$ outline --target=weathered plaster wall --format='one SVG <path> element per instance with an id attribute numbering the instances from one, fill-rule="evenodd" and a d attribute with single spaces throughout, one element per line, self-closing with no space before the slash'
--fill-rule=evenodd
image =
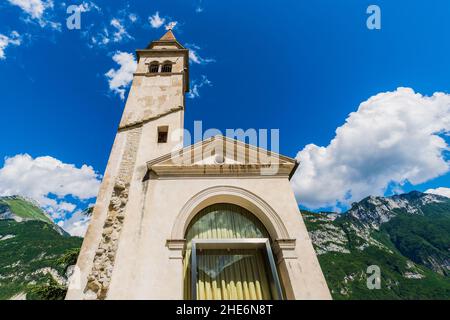
<path id="1" fill-rule="evenodd" d="M 184 77 L 186 76 L 184 72 L 184 57 L 183 53 L 159 53 L 155 57 L 153 52 L 141 53 L 141 54 L 122 118 L 120 123 L 120 127 L 130 126 L 142 122 L 180 107 L 184 107 Z M 149 64 L 155 61 L 162 63 L 169 61 L 172 63 L 172 73 L 167 74 L 163 73 L 152 74 L 148 72 Z"/>
<path id="2" fill-rule="evenodd" d="M 183 286 L 181 255 L 177 256 L 167 247 L 166 242 L 171 239 L 174 224 L 184 206 L 190 199 L 203 190 L 216 186 L 227 186 L 245 189 L 267 203 L 281 218 L 290 238 L 296 239 L 295 250 L 284 258 L 278 253 L 281 277 L 284 282 L 288 298 L 293 299 L 329 299 L 330 295 L 306 229 L 300 214 L 289 181 L 284 178 L 235 178 L 218 179 L 190 179 L 148 180 L 144 185 L 145 197 L 141 203 L 134 205 L 135 209 L 127 212 L 126 221 L 117 255 L 116 266 L 113 273 L 108 299 L 182 299 Z M 231 202 L 244 206 L 248 206 L 245 200 L 233 198 Z M 222 200 L 227 201 L 226 195 Z"/>

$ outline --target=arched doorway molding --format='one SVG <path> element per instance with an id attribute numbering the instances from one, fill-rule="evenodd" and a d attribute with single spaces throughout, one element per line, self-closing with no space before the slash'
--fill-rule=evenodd
<path id="1" fill-rule="evenodd" d="M 187 227 L 198 212 L 210 205 L 217 203 L 231 203 L 243 207 L 255 215 L 264 225 L 269 233 L 272 241 L 290 238 L 287 230 L 278 214 L 263 200 L 254 194 L 242 188 L 229 186 L 216 186 L 204 190 L 193 196 L 183 207 L 176 219 L 171 234 L 171 240 L 178 240 L 184 239 Z"/>

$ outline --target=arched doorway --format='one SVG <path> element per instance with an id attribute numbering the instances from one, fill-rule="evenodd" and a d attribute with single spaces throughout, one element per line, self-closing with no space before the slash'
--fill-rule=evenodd
<path id="1" fill-rule="evenodd" d="M 282 299 L 282 291 L 270 244 L 269 235 L 263 224 L 249 211 L 237 205 L 228 203 L 217 203 L 209 206 L 201 210 L 191 221 L 186 231 L 186 241 L 187 245 L 183 263 L 184 283 L 184 297 L 188 299 L 211 300 L 257 300 Z"/>

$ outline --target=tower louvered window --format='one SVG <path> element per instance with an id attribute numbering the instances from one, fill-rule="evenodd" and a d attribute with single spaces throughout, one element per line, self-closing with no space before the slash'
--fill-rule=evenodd
<path id="1" fill-rule="evenodd" d="M 152 73 L 158 73 L 159 69 L 159 65 L 155 63 L 152 63 L 149 68 L 149 72 Z"/>
<path id="2" fill-rule="evenodd" d="M 172 72 L 172 65 L 168 63 L 167 63 L 163 65 L 162 70 L 163 73 L 168 73 Z"/>

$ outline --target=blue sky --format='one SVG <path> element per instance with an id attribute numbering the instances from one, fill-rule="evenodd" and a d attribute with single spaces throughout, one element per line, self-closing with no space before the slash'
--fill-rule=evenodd
<path id="1" fill-rule="evenodd" d="M 390 119 L 401 117 L 392 126 L 403 127 L 392 146 L 402 153 L 379 151 L 369 138 L 365 147 L 374 152 L 374 157 L 363 159 L 367 154 L 361 141 L 355 142 L 354 159 L 362 158 L 352 177 L 379 172 L 367 181 L 373 188 L 361 187 L 361 180 L 332 176 L 342 193 L 327 195 L 327 166 L 308 160 L 319 185 L 303 185 L 299 175 L 293 186 L 301 205 L 303 193 L 309 208 L 345 208 L 350 202 L 367 195 L 449 187 L 448 160 L 448 134 L 449 130 L 447 93 L 450 93 L 450 51 L 448 15 L 450 8 L 449 1 L 318 0 L 312 1 L 204 1 L 192 0 L 168 1 L 68 1 L 64 4 L 39 0 L 7 0 L 0 4 L 0 36 L 1 51 L 0 70 L 1 123 L 0 168 L 5 165 L 3 158 L 27 153 L 31 159 L 9 163 L 29 163 L 15 173 L 21 176 L 32 170 L 36 158 L 46 156 L 62 162 L 49 167 L 64 168 L 94 189 L 95 172 L 103 174 L 125 101 L 110 88 L 106 72 L 121 67 L 112 59 L 117 52 L 131 53 L 163 35 L 165 23 L 177 21 L 174 33 L 179 41 L 194 49 L 200 60 L 191 62 L 191 83 L 205 84 L 198 89 L 199 96 L 187 100 L 185 124 L 191 131 L 194 120 L 202 120 L 204 128 L 275 128 L 280 129 L 280 152 L 303 160 L 315 151 L 305 151 L 306 145 L 327 148 L 352 112 L 357 112 L 361 103 L 380 93 L 387 93 L 369 106 L 386 115 L 382 108 L 393 104 L 397 111 Z M 79 194 L 68 187 L 62 193 L 40 186 L 33 190 L 22 182 L 0 182 L 0 195 L 17 191 L 29 196 L 50 198 L 74 204 L 61 214 L 62 219 L 93 200 L 90 192 Z M 351 156 L 352 149 L 337 149 L 346 144 L 354 145 L 344 132 L 326 155 L 339 168 L 354 168 L 341 155 Z M 66 6 L 84 4 L 80 30 L 68 30 L 66 26 Z M 366 7 L 376 3 L 381 9 L 381 30 L 368 30 Z M 433 113 L 421 123 L 407 115 L 421 113 L 429 102 Z M 430 101 L 409 91 L 396 90 L 404 86 L 425 97 L 440 91 L 444 96 Z M 164 23 L 155 29 L 148 20 L 157 13 Z M 404 172 L 389 182 L 385 177 L 395 171 Z M 364 125 L 358 125 L 356 136 L 365 137 Z M 391 128 L 374 132 L 374 138 L 385 132 L 389 136 Z M 84 165 L 92 166 L 93 171 L 76 171 Z M 112 20 L 119 21 L 123 33 L 111 24 Z M 323 198 L 312 197 L 318 190 L 325 192 Z M 363 110 L 354 116 L 370 119 Z M 419 143 L 437 143 L 432 149 Z M 416 152 L 427 157 L 418 162 Z M 407 150 L 408 143 L 420 144 Z M 441 124 L 432 127 L 437 118 Z M 369 161 L 379 157 L 375 164 Z M 414 134 L 423 131 L 422 137 Z"/>

